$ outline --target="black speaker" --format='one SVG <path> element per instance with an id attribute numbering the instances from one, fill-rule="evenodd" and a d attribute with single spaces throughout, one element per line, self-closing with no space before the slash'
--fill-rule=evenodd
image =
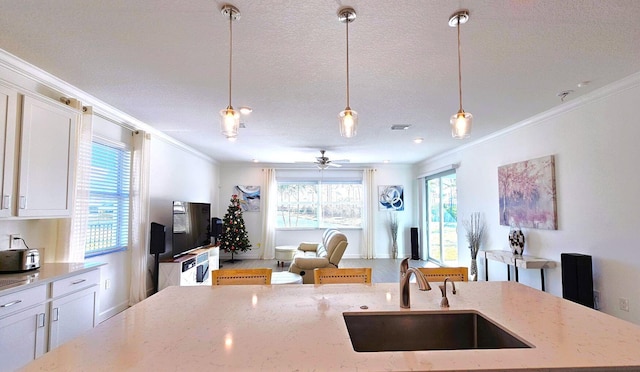
<path id="1" fill-rule="evenodd" d="M 420 260 L 419 251 L 418 227 L 413 227 L 409 230 L 411 230 L 411 259 L 414 260 Z"/>
<path id="2" fill-rule="evenodd" d="M 211 236 L 214 237 L 216 242 L 218 241 L 222 234 L 223 230 L 223 223 L 222 219 L 215 217 L 211 219 Z"/>
<path id="3" fill-rule="evenodd" d="M 158 223 L 152 222 L 151 225 L 150 248 L 150 254 L 160 254 L 165 253 L 165 234 L 166 230 L 165 226 Z"/>
<path id="4" fill-rule="evenodd" d="M 563 298 L 594 309 L 593 277 L 592 274 L 592 257 L 588 255 L 573 253 L 561 253 L 562 278 Z"/>

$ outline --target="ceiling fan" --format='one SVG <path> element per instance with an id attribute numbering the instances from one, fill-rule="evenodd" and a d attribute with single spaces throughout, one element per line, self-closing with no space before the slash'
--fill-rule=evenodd
<path id="1" fill-rule="evenodd" d="M 329 160 L 329 158 L 325 156 L 325 150 L 320 150 L 321 155 L 320 157 L 316 157 L 316 162 L 313 163 L 320 169 L 325 169 L 329 167 L 341 167 L 341 165 L 336 163 L 347 163 L 350 161 L 345 159 L 337 160 Z"/>

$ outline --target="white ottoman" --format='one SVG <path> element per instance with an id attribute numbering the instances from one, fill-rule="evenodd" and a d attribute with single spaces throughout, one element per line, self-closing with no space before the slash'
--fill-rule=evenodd
<path id="1" fill-rule="evenodd" d="M 294 257 L 297 250 L 297 246 L 276 246 L 275 249 L 275 258 L 279 267 L 281 264 L 284 268 L 284 261 L 291 262 Z"/>
<path id="2" fill-rule="evenodd" d="M 286 284 L 302 284 L 303 282 L 302 276 L 298 274 L 289 272 L 272 272 L 271 285 Z"/>

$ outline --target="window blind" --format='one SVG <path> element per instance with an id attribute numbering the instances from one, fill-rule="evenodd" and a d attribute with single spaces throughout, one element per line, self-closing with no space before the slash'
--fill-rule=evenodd
<path id="1" fill-rule="evenodd" d="M 89 194 L 88 231 L 85 250 L 85 258 L 114 251 L 126 249 L 128 245 L 129 229 L 129 206 L 131 159 L 131 151 L 122 146 L 110 145 L 98 142 L 93 142 L 90 175 Z"/>

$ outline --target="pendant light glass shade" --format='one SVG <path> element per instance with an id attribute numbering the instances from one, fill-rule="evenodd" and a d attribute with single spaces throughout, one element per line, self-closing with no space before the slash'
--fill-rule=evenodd
<path id="1" fill-rule="evenodd" d="M 352 110 L 349 106 L 349 30 L 348 25 L 355 20 L 356 16 L 354 9 L 350 8 L 344 8 L 338 11 L 338 20 L 346 24 L 346 102 L 347 104 L 344 110 L 339 113 L 338 117 L 341 136 L 348 138 L 354 137 L 357 133 L 358 116 L 357 112 Z"/>
<path id="2" fill-rule="evenodd" d="M 232 23 L 240 18 L 240 13 L 238 9 L 231 5 L 224 5 L 221 10 L 222 15 L 229 19 L 229 76 L 228 85 L 229 103 L 226 109 L 220 110 L 221 122 L 221 133 L 230 141 L 235 141 L 238 135 L 238 131 L 240 124 L 240 115 L 238 111 L 234 110 L 231 104 L 232 88 L 232 60 L 233 42 Z"/>
<path id="3" fill-rule="evenodd" d="M 452 130 L 452 134 L 453 138 L 460 139 L 466 138 L 470 136 L 472 126 L 473 114 L 462 111 L 451 116 L 450 122 Z"/>
<path id="4" fill-rule="evenodd" d="M 237 137 L 240 121 L 240 116 L 239 112 L 235 110 L 230 105 L 227 108 L 220 111 L 221 119 L 221 133 L 229 139 L 233 137 Z"/>
<path id="5" fill-rule="evenodd" d="M 464 111 L 462 107 L 462 87 L 461 64 L 460 28 L 461 24 L 466 23 L 469 19 L 469 12 L 466 10 L 462 10 L 453 14 L 450 18 L 448 24 L 452 27 L 457 27 L 458 62 L 459 104 L 459 110 L 456 114 L 452 115 L 450 121 L 452 132 L 452 137 L 458 139 L 463 139 L 469 137 L 471 132 L 473 115 Z"/>
<path id="6" fill-rule="evenodd" d="M 340 130 L 341 136 L 348 138 L 354 137 L 357 133 L 358 116 L 357 112 L 352 110 L 348 107 L 346 107 L 345 110 L 339 113 L 340 126 Z"/>

